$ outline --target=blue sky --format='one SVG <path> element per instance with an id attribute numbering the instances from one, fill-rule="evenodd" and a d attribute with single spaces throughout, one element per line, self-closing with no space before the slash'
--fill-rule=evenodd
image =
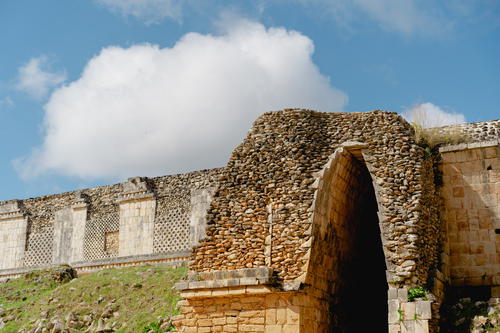
<path id="1" fill-rule="evenodd" d="M 278 0 L 260 1 L 96 0 L 45 1 L 0 0 L 0 113 L 2 121 L 0 127 L 0 200 L 31 197 L 115 182 L 137 175 L 155 176 L 225 165 L 231 151 L 242 139 L 256 117 L 262 112 L 288 107 L 306 107 L 328 112 L 382 109 L 404 113 L 408 118 L 422 116 L 432 125 L 500 119 L 500 2 L 492 0 L 465 1 L 367 0 Z"/>

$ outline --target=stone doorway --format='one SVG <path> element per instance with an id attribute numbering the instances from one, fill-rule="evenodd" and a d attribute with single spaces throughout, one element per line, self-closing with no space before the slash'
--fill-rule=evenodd
<path id="1" fill-rule="evenodd" d="M 377 199 L 371 177 L 360 149 L 351 149 L 343 146 L 334 152 L 320 174 L 314 205 L 313 224 L 313 241 L 307 275 L 305 283 L 321 293 L 320 302 L 325 302 L 325 318 L 322 318 L 317 330 L 323 332 L 347 333 L 368 332 L 388 332 L 388 317 L 386 265 L 379 224 Z"/>
<path id="2" fill-rule="evenodd" d="M 350 188 L 355 194 L 350 196 L 350 200 L 354 200 L 354 207 L 346 217 L 346 223 L 350 225 L 348 234 L 340 241 L 349 243 L 340 247 L 349 251 L 342 255 L 346 259 L 339 268 L 337 279 L 338 286 L 331 309 L 334 324 L 331 331 L 336 332 L 354 333 L 361 332 L 388 332 L 388 313 L 386 267 L 381 238 L 381 234 L 377 212 L 378 208 L 376 197 L 369 172 L 364 162 L 354 158 L 353 163 L 358 170 L 354 175 L 357 177 L 349 182 L 353 184 L 357 184 L 357 188 Z"/>

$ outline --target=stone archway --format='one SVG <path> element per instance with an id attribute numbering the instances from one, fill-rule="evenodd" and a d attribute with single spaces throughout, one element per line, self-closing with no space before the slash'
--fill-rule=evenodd
<path id="1" fill-rule="evenodd" d="M 329 312 L 325 321 L 331 332 L 383 332 L 388 330 L 386 263 L 382 245 L 379 223 L 377 201 L 371 177 L 358 146 L 354 149 L 342 148 L 337 149 L 318 178 L 313 217 L 313 241 L 310 260 L 305 283 L 313 288 L 321 291 L 322 296 L 328 303 Z"/>

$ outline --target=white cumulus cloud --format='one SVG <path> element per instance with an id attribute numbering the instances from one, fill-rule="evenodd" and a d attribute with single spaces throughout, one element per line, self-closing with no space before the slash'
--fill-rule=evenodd
<path id="1" fill-rule="evenodd" d="M 254 119 L 263 112 L 288 107 L 301 107 L 330 111 L 341 111 L 347 101 L 347 95 L 330 85 L 329 78 L 321 74 L 311 58 L 314 50 L 313 42 L 302 34 L 282 28 L 266 28 L 258 23 L 240 20 L 226 26 L 226 31 L 218 35 L 206 35 L 191 33 L 184 36 L 170 49 L 148 44 L 136 45 L 128 48 L 107 47 L 89 61 L 79 79 L 54 91 L 45 107 L 45 135 L 43 144 L 26 157 L 16 161 L 17 168 L 25 178 L 49 171 L 80 177 L 109 177 L 118 178 L 137 175 L 158 175 L 225 165 L 230 153 L 245 135 Z"/>
<path id="2" fill-rule="evenodd" d="M 416 105 L 410 109 L 404 111 L 402 115 L 406 119 L 411 122 L 413 122 L 425 128 L 438 127 L 459 124 L 467 122 L 463 114 L 452 112 L 448 112 L 437 106 L 431 103 L 422 103 L 417 105 Z"/>
<path id="3" fill-rule="evenodd" d="M 48 69 L 49 60 L 47 56 L 41 55 L 43 56 L 31 58 L 25 65 L 21 66 L 18 70 L 17 82 L 16 87 L 20 90 L 26 92 L 35 98 L 40 98 L 46 95 L 50 89 L 60 84 L 66 80 L 66 76 L 64 72 L 53 72 Z"/>
<path id="4" fill-rule="evenodd" d="M 182 13 L 182 2 L 179 0 L 95 0 L 99 3 L 103 5 L 112 11 L 119 13 L 125 16 L 131 16 L 144 21 L 149 24 L 157 23 L 166 18 L 170 18 L 176 20 L 180 20 Z"/>

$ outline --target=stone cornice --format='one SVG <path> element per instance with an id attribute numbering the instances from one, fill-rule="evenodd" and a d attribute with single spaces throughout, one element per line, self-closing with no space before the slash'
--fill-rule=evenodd
<path id="1" fill-rule="evenodd" d="M 146 200 L 151 199 L 155 196 L 151 187 L 147 180 L 147 177 L 133 177 L 128 179 L 127 183 L 123 183 L 123 191 L 122 195 L 118 198 L 117 203 L 122 203 L 130 201 Z"/>
<path id="2" fill-rule="evenodd" d="M 88 204 L 88 199 L 86 195 L 81 192 L 77 192 L 76 194 L 75 192 L 75 200 L 72 206 L 72 208 L 76 210 L 81 209 L 86 209 Z"/>
<path id="3" fill-rule="evenodd" d="M 15 200 L 10 202 L 4 203 L 0 206 L 0 220 L 15 219 L 24 217 L 24 212 L 22 208 L 22 204 L 20 200 Z"/>
<path id="4" fill-rule="evenodd" d="M 438 151 L 442 153 L 449 152 L 465 150 L 480 148 L 492 147 L 500 145 L 500 139 L 495 139 L 497 140 L 491 140 L 475 142 L 467 143 L 463 143 L 455 145 L 451 145 L 441 146 Z"/>

